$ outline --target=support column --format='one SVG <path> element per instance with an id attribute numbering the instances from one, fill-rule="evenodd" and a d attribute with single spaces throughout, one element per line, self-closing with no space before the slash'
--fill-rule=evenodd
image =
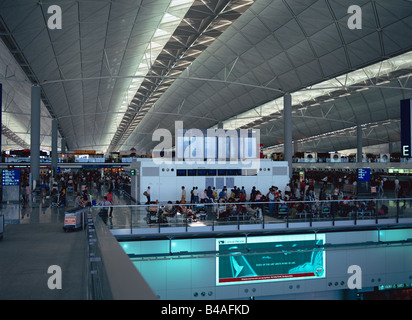
<path id="1" fill-rule="evenodd" d="M 5 161 L 2 156 L 2 125 L 1 127 L 2 121 L 2 85 L 0 82 L 0 148 L 1 162 Z"/>
<path id="2" fill-rule="evenodd" d="M 293 150 L 292 133 L 292 103 L 291 96 L 288 92 L 284 97 L 284 161 L 288 161 L 289 171 L 289 177 L 292 178 L 292 172 L 293 174 L 292 165 Z"/>
<path id="3" fill-rule="evenodd" d="M 393 142 L 389 142 L 388 145 L 388 152 L 390 155 L 394 152 L 393 149 Z"/>
<path id="4" fill-rule="evenodd" d="M 66 140 L 67 139 L 63 138 L 61 140 L 61 152 L 62 162 L 66 163 L 67 161 L 68 163 L 68 159 L 66 157 Z"/>
<path id="5" fill-rule="evenodd" d="M 30 162 L 31 182 L 35 182 L 40 180 L 40 105 L 41 95 L 39 86 L 32 86 L 31 91 L 31 151 Z M 36 186 L 36 184 L 32 183 L 33 190 Z"/>
<path id="6" fill-rule="evenodd" d="M 2 85 L 0 82 L 0 150 L 1 162 L 5 161 L 2 156 L 2 125 L 1 127 L 2 121 Z"/>
<path id="7" fill-rule="evenodd" d="M 362 127 L 363 126 L 359 125 L 357 127 L 357 161 L 358 163 L 362 163 L 362 156 L 363 142 L 362 131 Z"/>
<path id="8" fill-rule="evenodd" d="M 65 138 L 62 138 L 61 141 L 61 153 L 64 154 L 66 153 L 66 142 Z"/>
<path id="9" fill-rule="evenodd" d="M 53 119 L 52 122 L 52 175 L 54 178 L 56 177 L 58 161 L 58 123 L 57 119 Z"/>
<path id="10" fill-rule="evenodd" d="M 298 140 L 294 140 L 293 143 L 293 153 L 295 156 L 298 151 Z"/>

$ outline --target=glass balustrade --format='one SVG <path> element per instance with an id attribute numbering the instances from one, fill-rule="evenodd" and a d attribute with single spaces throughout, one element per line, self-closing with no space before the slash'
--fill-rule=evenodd
<path id="1" fill-rule="evenodd" d="M 277 202 L 231 202 L 187 204 L 174 203 L 164 204 L 159 203 L 147 205 L 124 205 L 108 207 L 94 206 L 91 210 L 102 218 L 106 225 L 117 234 L 131 234 L 165 232 L 173 232 L 174 228 L 179 228 L 178 232 L 202 230 L 208 231 L 242 229 L 263 229 L 304 227 L 323 226 L 378 224 L 396 224 L 403 223 L 404 219 L 412 218 L 412 198 L 392 199 L 384 199 L 373 198 L 369 199 L 346 199 L 321 201 L 317 200 Z"/>

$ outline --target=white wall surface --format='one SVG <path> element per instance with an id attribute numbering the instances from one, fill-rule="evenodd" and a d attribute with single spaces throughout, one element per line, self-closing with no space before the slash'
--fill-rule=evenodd
<path id="1" fill-rule="evenodd" d="M 186 200 L 190 203 L 190 190 L 197 186 L 199 191 L 203 191 L 207 186 L 216 187 L 218 192 L 222 189 L 217 187 L 217 179 L 223 179 L 223 185 L 227 185 L 229 193 L 231 188 L 229 182 L 232 178 L 234 181 L 234 185 L 240 188 L 244 186 L 246 190 L 248 199 L 253 186 L 263 194 L 267 194 L 271 186 L 276 186 L 283 191 L 289 181 L 289 174 L 287 162 L 272 161 L 265 159 L 260 160 L 260 167 L 257 171 L 257 175 L 225 176 L 176 176 L 176 170 L 181 169 L 247 169 L 248 166 L 229 164 L 220 165 L 216 164 L 206 164 L 202 165 L 192 164 L 165 164 L 159 165 L 155 163 L 150 159 L 137 159 L 138 161 L 131 163 L 131 169 L 137 169 L 138 176 L 132 178 L 132 185 L 131 190 L 132 196 L 142 203 L 146 203 L 146 197 L 142 195 L 149 185 L 151 187 L 151 201 L 159 200 L 159 202 L 176 201 L 181 199 L 181 187 L 184 186 L 186 191 Z M 284 169 L 284 174 L 276 174 L 276 168 Z"/>

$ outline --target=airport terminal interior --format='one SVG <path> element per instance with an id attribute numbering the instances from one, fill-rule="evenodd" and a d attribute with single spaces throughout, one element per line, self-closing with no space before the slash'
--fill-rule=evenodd
<path id="1" fill-rule="evenodd" d="M 297 300 L 410 300 L 412 294 L 412 0 L 122 0 L 78 1 L 0 0 L 0 102 L 1 106 L 0 267 L 0 300 L 150 300 L 154 301 Z"/>

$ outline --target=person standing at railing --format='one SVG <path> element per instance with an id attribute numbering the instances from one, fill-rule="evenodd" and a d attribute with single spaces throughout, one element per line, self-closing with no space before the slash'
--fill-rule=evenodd
<path id="1" fill-rule="evenodd" d="M 101 206 L 106 207 L 111 205 L 111 203 L 107 198 L 107 196 L 104 196 L 102 200 L 99 204 L 99 206 Z M 105 208 L 106 210 L 108 209 L 106 208 Z"/>
<path id="2" fill-rule="evenodd" d="M 382 193 L 383 196 L 384 191 L 383 187 L 384 181 L 385 180 L 381 179 L 380 178 L 379 183 L 378 193 Z"/>
<path id="3" fill-rule="evenodd" d="M 74 207 L 77 208 L 81 208 L 85 206 L 85 204 L 82 198 L 81 193 L 77 193 L 77 195 L 75 199 Z"/>
<path id="4" fill-rule="evenodd" d="M 289 198 L 291 195 L 291 188 L 289 183 L 287 183 L 285 187 L 284 194 L 288 196 Z"/>
<path id="5" fill-rule="evenodd" d="M 194 192 L 195 188 L 194 186 L 190 192 L 190 203 L 193 204 L 194 202 Z"/>
<path id="6" fill-rule="evenodd" d="M 200 194 L 200 203 L 206 203 L 207 201 L 207 191 L 205 188 Z"/>
<path id="7" fill-rule="evenodd" d="M 60 202 L 63 207 L 66 207 L 67 204 L 66 199 L 66 189 L 63 185 L 62 188 L 60 190 L 59 194 L 59 198 Z"/>
<path id="8" fill-rule="evenodd" d="M 196 188 L 195 186 L 193 190 L 194 196 L 194 203 L 197 204 L 199 203 L 199 193 L 197 185 Z"/>
<path id="9" fill-rule="evenodd" d="M 237 209 L 239 213 L 243 212 L 244 203 L 246 202 L 246 198 L 244 193 L 240 192 L 239 193 L 239 204 L 237 208 Z"/>
<path id="10" fill-rule="evenodd" d="M 243 185 L 240 191 L 242 193 L 243 193 L 245 200 L 246 198 L 246 189 L 245 191 L 244 187 Z"/>
<path id="11" fill-rule="evenodd" d="M 213 200 L 213 192 L 211 186 L 208 186 L 206 193 L 207 193 L 208 203 L 212 198 Z"/>
<path id="12" fill-rule="evenodd" d="M 111 203 L 107 198 L 107 196 L 104 196 L 102 201 L 98 205 L 104 207 L 99 211 L 99 215 L 102 219 L 105 224 L 107 224 L 108 217 L 108 213 L 111 208 L 106 208 L 111 205 Z M 110 215 L 111 217 L 111 214 Z"/>
<path id="13" fill-rule="evenodd" d="M 398 177 L 395 177 L 394 184 L 395 182 L 395 194 L 398 194 L 400 186 Z"/>
<path id="14" fill-rule="evenodd" d="M 186 191 L 184 186 L 182 186 L 181 189 L 182 189 L 181 198 L 181 204 L 187 203 L 186 202 Z"/>
<path id="15" fill-rule="evenodd" d="M 251 192 L 250 197 L 250 201 L 252 202 L 256 201 L 256 191 L 257 193 L 256 188 L 257 187 L 253 186 Z"/>
<path id="16" fill-rule="evenodd" d="M 219 193 L 219 200 L 227 201 L 225 200 L 227 200 L 227 196 L 225 188 L 223 188 Z"/>
<path id="17" fill-rule="evenodd" d="M 31 189 L 29 184 L 26 184 L 25 190 L 26 196 L 26 202 L 30 202 L 31 193 Z"/>
<path id="18" fill-rule="evenodd" d="M 404 198 L 404 193 L 403 189 L 399 183 L 397 191 L 397 198 L 400 199 Z M 406 202 L 404 199 L 404 206 Z M 401 200 L 398 200 L 398 204 L 399 202 Z"/>
<path id="19" fill-rule="evenodd" d="M 215 187 L 212 188 L 213 199 L 216 200 L 218 199 L 217 195 L 217 191 Z"/>
<path id="20" fill-rule="evenodd" d="M 108 201 L 112 204 L 110 205 L 113 205 L 113 196 L 111 192 L 112 189 L 110 188 L 106 196 L 107 200 Z M 112 217 L 113 207 L 110 207 L 109 210 L 109 216 Z"/>
<path id="21" fill-rule="evenodd" d="M 142 194 L 145 195 L 147 199 L 147 200 L 146 204 L 150 204 L 150 186 L 148 186 L 147 190 Z"/>
<path id="22" fill-rule="evenodd" d="M 274 210 L 275 204 L 274 206 L 275 196 L 275 191 L 272 189 L 274 188 L 270 188 L 268 195 L 269 205 L 269 215 L 272 216 L 274 215 Z"/>

